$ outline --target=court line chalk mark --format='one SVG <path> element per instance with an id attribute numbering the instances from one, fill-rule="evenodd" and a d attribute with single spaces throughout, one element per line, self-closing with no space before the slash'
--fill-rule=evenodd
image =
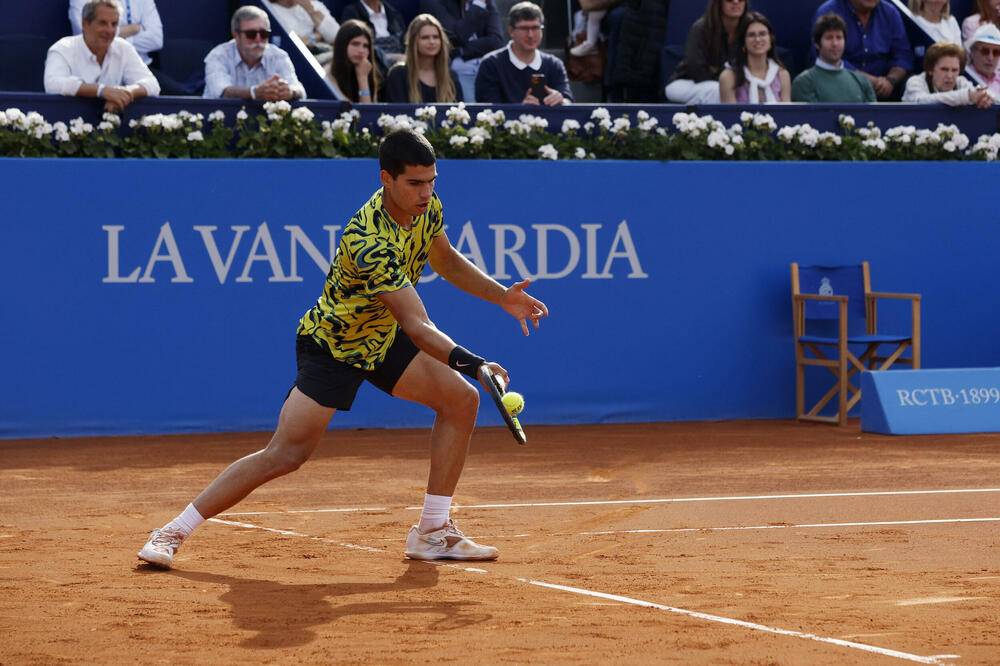
<path id="1" fill-rule="evenodd" d="M 802 632 L 771 627 L 766 625 L 669 606 L 627 597 L 517 577 L 509 577 L 478 568 L 466 567 L 452 563 L 425 561 L 425 563 L 475 573 L 491 575 L 521 582 L 535 586 L 595 597 L 626 604 L 656 609 L 707 621 L 725 624 L 773 634 L 815 641 L 868 652 L 918 663 L 940 665 L 944 664 L 941 659 L 957 659 L 960 655 L 945 655 L 923 656 L 875 646 Z M 285 536 L 299 537 L 352 549 L 385 554 L 386 550 L 346 543 L 327 538 L 310 535 L 295 531 L 264 527 L 249 523 L 210 518 L 211 522 L 250 529 L 257 529 Z"/>
<path id="2" fill-rule="evenodd" d="M 619 500 L 592 500 L 564 502 L 516 503 L 503 504 L 453 505 L 454 509 L 530 508 L 535 507 L 555 507 L 634 504 L 656 504 L 723 501 L 738 501 L 848 497 L 893 496 L 949 494 L 992 493 L 1000 492 L 1000 488 L 986 488 L 982 489 L 951 489 L 896 491 L 872 491 L 829 493 L 787 494 L 710 497 L 637 499 Z M 278 511 L 238 512 L 219 514 L 225 516 L 344 512 L 385 512 L 393 509 L 387 507 L 354 507 L 348 508 L 307 509 Z M 406 506 L 403 510 L 421 510 L 423 506 Z"/>

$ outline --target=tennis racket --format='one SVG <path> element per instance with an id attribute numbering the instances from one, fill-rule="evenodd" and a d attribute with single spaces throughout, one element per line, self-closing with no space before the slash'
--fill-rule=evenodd
<path id="1" fill-rule="evenodd" d="M 510 414 L 502 402 L 502 398 L 505 391 L 502 384 L 502 380 L 498 377 L 485 364 L 481 366 L 480 372 L 483 377 L 495 404 L 510 431 L 519 445 L 524 445 L 526 442 L 526 436 L 517 418 Z"/>

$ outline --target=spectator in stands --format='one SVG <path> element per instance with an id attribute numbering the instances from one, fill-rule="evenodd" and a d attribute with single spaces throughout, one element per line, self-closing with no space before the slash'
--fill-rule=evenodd
<path id="1" fill-rule="evenodd" d="M 326 64 L 332 57 L 332 45 L 340 25 L 324 3 L 318 0 L 262 0 L 265 6 L 287 32 L 296 34 L 321 64 Z"/>
<path id="2" fill-rule="evenodd" d="M 511 40 L 507 46 L 496 50 L 483 57 L 475 83 L 476 101 L 483 103 L 517 103 L 552 106 L 570 103 L 572 98 L 565 69 L 561 60 L 538 49 L 543 39 L 544 16 L 539 6 L 531 2 L 523 1 L 512 6 L 508 15 Z M 538 84 L 532 84 L 538 74 L 544 77 Z"/>
<path id="3" fill-rule="evenodd" d="M 420 0 L 420 11 L 435 16 L 443 26 L 452 46 L 451 58 L 452 68 L 458 76 L 462 86 L 464 99 L 468 102 L 475 102 L 475 83 L 481 58 L 488 53 L 503 46 L 504 40 L 500 13 L 494 0 Z"/>
<path id="4" fill-rule="evenodd" d="M 343 22 L 334 43 L 334 57 L 330 64 L 331 80 L 346 100 L 358 103 L 373 103 L 378 101 L 378 89 L 380 80 L 374 58 L 373 44 L 374 38 L 371 30 L 366 23 L 355 19 L 350 19 Z"/>
<path id="5" fill-rule="evenodd" d="M 607 12 L 607 9 L 592 9 L 590 10 L 581 10 L 584 16 L 585 24 L 585 33 L 584 41 L 574 47 L 570 48 L 569 53 L 574 56 L 581 57 L 588 55 L 599 53 L 600 27 L 603 19 Z"/>
<path id="6" fill-rule="evenodd" d="M 969 79 L 961 75 L 966 65 L 966 55 L 961 46 L 952 42 L 937 42 L 927 49 L 924 60 L 924 72 L 913 76 L 907 82 L 902 101 L 910 103 L 942 103 L 951 106 L 958 106 L 974 104 L 980 108 L 989 108 L 995 101 L 986 85 L 976 85 Z"/>
<path id="7" fill-rule="evenodd" d="M 462 101 L 461 85 L 449 65 L 450 44 L 443 28 L 438 20 L 430 14 L 418 14 L 410 24 L 405 39 L 406 63 L 398 63 L 390 70 L 386 84 L 386 101 L 398 103 L 426 103 Z"/>
<path id="8" fill-rule="evenodd" d="M 268 14 L 257 6 L 242 6 L 235 11 L 231 20 L 231 33 L 234 38 L 213 48 L 205 58 L 206 83 L 203 98 L 239 98 L 258 101 L 294 100 L 304 98 L 305 94 L 304 88 L 298 80 L 291 60 L 286 52 L 268 42 L 271 34 Z"/>
<path id="9" fill-rule="evenodd" d="M 844 58 L 850 66 L 857 69 L 869 79 L 879 100 L 892 100 L 896 95 L 897 89 L 913 68 L 914 58 L 900 12 L 887 0 L 825 0 L 814 13 L 814 21 L 823 15 L 832 12 L 841 16 L 845 21 L 847 28 Z"/>
<path id="10" fill-rule="evenodd" d="M 986 23 L 978 28 L 966 46 L 969 56 L 969 63 L 962 74 L 976 85 L 986 86 L 995 99 L 1000 99 L 1000 76 L 997 72 L 997 67 L 1000 62 L 1000 28 L 990 23 Z"/>
<path id="11" fill-rule="evenodd" d="M 748 0 L 709 0 L 704 15 L 693 24 L 689 32 L 685 48 L 685 57 L 678 65 L 665 89 L 667 101 L 684 104 L 711 104 L 720 102 L 718 79 L 726 62 L 733 61 L 741 46 L 737 41 L 739 22 L 749 9 Z"/>
<path id="12" fill-rule="evenodd" d="M 915 22 L 936 42 L 952 42 L 958 45 L 963 41 L 961 37 L 961 29 L 956 18 L 950 14 L 950 0 L 909 0 L 909 7 L 914 17 Z"/>
<path id="13" fill-rule="evenodd" d="M 344 8 L 341 14 L 341 20 L 357 19 L 367 23 L 374 36 L 375 61 L 383 78 L 394 63 L 404 60 L 404 38 L 407 28 L 406 22 L 399 10 L 382 0 L 355 0 Z"/>
<path id="14" fill-rule="evenodd" d="M 792 102 L 829 103 L 867 103 L 876 101 L 876 95 L 873 87 L 868 78 L 861 73 L 848 69 L 842 59 L 846 41 L 847 27 L 842 17 L 834 12 L 820 17 L 814 24 L 813 35 L 813 44 L 817 54 L 815 65 L 799 74 L 792 83 Z"/>
<path id="15" fill-rule="evenodd" d="M 1000 27 L 1000 0 L 976 0 L 975 5 L 977 11 L 965 19 L 962 24 L 962 38 L 961 43 L 967 43 L 973 36 L 978 28 L 984 24 L 991 23 Z"/>
<path id="16" fill-rule="evenodd" d="M 118 113 L 138 98 L 158 95 L 160 91 L 158 82 L 132 45 L 122 38 L 116 37 L 121 14 L 121 6 L 117 0 L 90 0 L 81 8 L 82 34 L 62 38 L 49 47 L 44 70 L 44 88 L 47 93 L 71 96 L 104 98 L 106 110 Z"/>
<path id="17" fill-rule="evenodd" d="M 789 72 L 776 53 L 776 37 L 770 21 L 761 13 L 750 11 L 741 19 L 737 43 L 742 45 L 734 59 L 720 75 L 719 82 L 721 103 L 755 104 L 785 102 L 791 101 L 791 80 Z"/>

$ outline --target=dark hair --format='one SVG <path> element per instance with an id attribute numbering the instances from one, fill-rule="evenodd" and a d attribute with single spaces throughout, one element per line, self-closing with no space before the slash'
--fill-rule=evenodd
<path id="1" fill-rule="evenodd" d="M 373 102 L 377 101 L 377 90 L 379 82 L 378 69 L 375 63 L 375 50 L 374 38 L 371 28 L 365 23 L 356 19 L 351 19 L 342 23 L 336 34 L 333 46 L 333 58 L 330 65 L 333 77 L 344 96 L 354 103 L 359 101 L 359 90 L 354 68 L 347 57 L 347 49 L 350 42 L 358 36 L 366 36 L 369 46 L 369 60 L 372 65 L 368 79 L 368 83 Z"/>
<path id="2" fill-rule="evenodd" d="M 932 71 L 940 59 L 944 57 L 956 57 L 959 61 L 959 68 L 960 72 L 965 69 L 967 61 L 966 53 L 962 47 L 955 43 L 947 41 L 941 41 L 933 44 L 927 48 L 924 60 L 924 68 L 928 89 L 932 92 L 939 92 L 934 89 L 932 78 Z"/>
<path id="3" fill-rule="evenodd" d="M 533 2 L 523 1 L 515 4 L 511 7 L 508 13 L 508 19 L 510 27 L 514 27 L 519 21 L 533 20 L 537 20 L 544 25 L 544 15 L 540 7 Z"/>
<path id="4" fill-rule="evenodd" d="M 819 45 L 824 34 L 830 31 L 840 31 L 846 39 L 847 29 L 846 23 L 842 17 L 836 13 L 830 12 L 820 17 L 816 22 L 813 29 L 813 44 Z"/>
<path id="5" fill-rule="evenodd" d="M 720 33 L 723 29 L 722 12 L 722 7 L 725 0 L 709 0 L 703 17 L 706 25 L 707 52 L 709 64 L 713 67 L 718 68 L 722 66 L 728 58 L 728 45 L 722 42 Z M 744 15 L 750 10 L 750 0 L 745 0 Z"/>
<path id="6" fill-rule="evenodd" d="M 424 136 L 410 129 L 398 129 L 387 134 L 381 141 L 378 152 L 380 169 L 386 171 L 394 179 L 404 172 L 407 166 L 430 166 L 435 164 L 436 158 L 434 148 Z"/>
<path id="7" fill-rule="evenodd" d="M 764 25 L 768 30 L 771 42 L 771 46 L 766 56 L 773 60 L 783 69 L 787 69 L 777 54 L 775 33 L 772 24 L 761 12 L 748 12 L 741 18 L 738 30 L 737 43 L 740 47 L 736 56 L 730 64 L 735 75 L 735 87 L 739 87 L 747 83 L 744 68 L 747 63 L 747 54 L 745 45 L 747 32 L 751 24 L 756 23 Z"/>

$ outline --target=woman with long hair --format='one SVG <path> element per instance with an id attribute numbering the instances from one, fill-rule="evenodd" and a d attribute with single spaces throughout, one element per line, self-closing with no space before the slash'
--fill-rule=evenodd
<path id="1" fill-rule="evenodd" d="M 976 12 L 965 19 L 962 24 L 962 42 L 967 44 L 979 27 L 984 24 L 991 23 L 1000 27 L 1000 0 L 976 0 L 975 4 Z"/>
<path id="2" fill-rule="evenodd" d="M 970 80 L 961 75 L 966 66 L 966 54 L 962 47 L 952 42 L 939 42 L 928 47 L 924 60 L 924 72 L 908 78 L 902 99 L 903 103 L 941 103 L 951 106 L 974 105 L 980 108 L 989 108 L 993 103 L 992 95 L 985 86 L 978 86 Z"/>
<path id="3" fill-rule="evenodd" d="M 432 14 L 418 14 L 409 25 L 405 38 L 405 61 L 390 68 L 386 83 L 386 101 L 398 103 L 425 103 L 462 101 L 463 97 L 457 77 L 451 69 L 449 55 L 451 44 L 440 22 Z"/>
<path id="4" fill-rule="evenodd" d="M 789 72 L 777 55 L 775 33 L 769 20 L 760 12 L 748 12 L 741 20 L 736 43 L 743 45 L 718 78 L 721 103 L 764 104 L 791 101 L 791 80 Z"/>
<path id="5" fill-rule="evenodd" d="M 358 20 L 352 19 L 341 24 L 335 39 L 333 49 L 333 58 L 330 64 L 330 72 L 333 83 L 347 100 L 358 103 L 372 103 L 377 101 L 379 79 L 374 60 L 373 44 L 374 40 L 371 30 L 366 24 Z"/>
<path id="6" fill-rule="evenodd" d="M 909 0 L 909 8 L 913 14 L 915 22 L 937 42 L 945 41 L 958 43 L 962 41 L 960 28 L 957 20 L 950 12 L 950 0 Z"/>
<path id="7" fill-rule="evenodd" d="M 678 65 L 665 89 L 666 98 L 672 102 L 686 104 L 710 104 L 720 102 L 718 80 L 726 62 L 732 60 L 741 45 L 737 43 L 737 34 L 740 21 L 749 9 L 749 0 L 709 0 L 704 15 L 694 22 L 690 30 L 685 48 L 685 57 Z"/>

